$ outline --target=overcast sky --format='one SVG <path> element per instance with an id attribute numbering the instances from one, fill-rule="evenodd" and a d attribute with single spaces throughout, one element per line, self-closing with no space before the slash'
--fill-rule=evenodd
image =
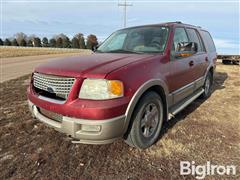
<path id="1" fill-rule="evenodd" d="M 123 23 L 123 11 L 122 7 L 118 7 L 118 0 L 103 0 L 88 1 L 72 0 L 26 0 L 3 0 L 1 6 L 1 38 L 11 37 L 18 32 L 23 32 L 29 35 L 34 34 L 43 37 L 45 36 L 49 38 L 56 34 L 63 33 L 70 37 L 79 32 L 83 33 L 86 36 L 91 33 L 96 34 L 98 38 L 102 41 L 114 31 L 122 27 Z M 200 26 L 210 31 L 213 37 L 219 53 L 230 54 L 239 54 L 239 5 L 239 0 L 221 0 L 217 1 L 213 0 L 202 0 L 196 1 L 182 0 L 148 0 L 150 1 L 131 0 L 132 6 L 128 8 L 128 20 L 127 25 L 130 26 L 171 21 L 180 21 L 191 24 Z"/>

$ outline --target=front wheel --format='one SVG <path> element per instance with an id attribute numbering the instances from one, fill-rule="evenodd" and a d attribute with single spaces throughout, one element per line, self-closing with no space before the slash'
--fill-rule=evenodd
<path id="1" fill-rule="evenodd" d="M 161 97 L 156 93 L 154 92 L 148 92 L 141 98 L 134 111 L 133 114 L 131 121 L 130 128 L 128 134 L 127 133 L 126 143 L 134 147 L 141 148 L 139 149 L 144 149 L 149 147 L 155 143 L 159 137 L 163 121 L 163 105 Z"/>

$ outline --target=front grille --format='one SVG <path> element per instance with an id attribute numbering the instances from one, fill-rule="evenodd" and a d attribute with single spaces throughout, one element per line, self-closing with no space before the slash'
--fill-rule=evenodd
<path id="1" fill-rule="evenodd" d="M 58 122 L 62 122 L 63 116 L 59 114 L 46 110 L 42 108 L 39 108 L 39 112 L 46 117 L 50 119 Z"/>
<path id="2" fill-rule="evenodd" d="M 64 99 L 68 99 L 67 98 L 74 83 L 75 79 L 73 78 L 57 76 L 41 74 L 39 73 L 34 73 L 33 78 L 33 86 L 38 89 L 36 90 L 41 90 L 45 92 L 42 94 L 46 95 L 49 94 L 51 98 L 53 94 L 60 98 Z"/>

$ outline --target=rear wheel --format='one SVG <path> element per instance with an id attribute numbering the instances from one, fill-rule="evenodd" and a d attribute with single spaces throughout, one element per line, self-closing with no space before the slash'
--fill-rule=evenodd
<path id="1" fill-rule="evenodd" d="M 161 129 L 163 121 L 163 105 L 161 97 L 156 93 L 154 92 L 148 92 L 141 98 L 134 111 L 133 114 L 131 121 L 130 128 L 128 134 L 127 133 L 126 143 L 134 147 L 141 148 L 139 149 L 144 149 L 149 147 L 156 142 L 159 136 Z"/>
<path id="2" fill-rule="evenodd" d="M 206 98 L 210 97 L 212 90 L 213 78 L 211 73 L 209 71 L 208 73 L 205 80 L 204 87 L 203 85 L 204 90 L 203 95 L 202 93 L 201 98 L 207 99 Z"/>

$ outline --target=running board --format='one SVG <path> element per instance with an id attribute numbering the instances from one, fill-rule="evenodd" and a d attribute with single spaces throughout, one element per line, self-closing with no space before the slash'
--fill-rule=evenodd
<path id="1" fill-rule="evenodd" d="M 200 88 L 202 89 L 197 90 L 194 94 L 189 97 L 187 97 L 187 98 L 183 100 L 179 103 L 175 105 L 171 108 L 170 108 L 168 116 L 168 120 L 170 120 L 172 118 L 178 113 L 190 104 L 201 95 L 204 91 L 204 89 Z"/>

